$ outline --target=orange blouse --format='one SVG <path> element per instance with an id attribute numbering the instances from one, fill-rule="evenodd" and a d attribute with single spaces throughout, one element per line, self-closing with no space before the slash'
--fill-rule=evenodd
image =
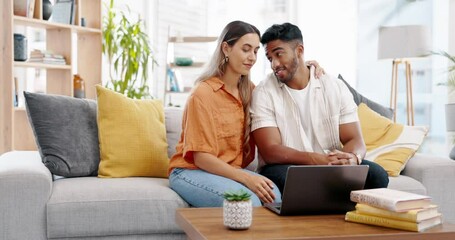
<path id="1" fill-rule="evenodd" d="M 243 168 L 253 161 L 255 152 L 254 143 L 251 136 L 250 141 L 251 150 L 247 159 L 243 159 L 244 114 L 242 103 L 228 92 L 225 88 L 224 82 L 220 79 L 215 77 L 200 83 L 193 92 L 188 99 L 185 108 L 182 121 L 182 132 L 179 142 L 176 147 L 176 152 L 170 161 L 169 170 L 169 174 L 174 168 L 199 169 L 194 163 L 192 151 L 204 152 L 212 154 L 223 161 L 237 168 Z"/>

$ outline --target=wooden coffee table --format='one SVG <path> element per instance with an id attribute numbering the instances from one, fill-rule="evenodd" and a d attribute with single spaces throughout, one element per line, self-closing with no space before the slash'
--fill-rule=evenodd
<path id="1" fill-rule="evenodd" d="M 281 217 L 262 207 L 256 207 L 253 211 L 253 222 L 251 227 L 247 230 L 230 230 L 224 227 L 223 223 L 222 208 L 184 208 L 176 210 L 176 222 L 184 231 L 189 239 L 196 240 L 203 239 L 291 239 L 358 240 L 364 239 L 371 240 L 390 240 L 394 239 L 405 240 L 455 240 L 455 225 L 446 223 L 419 233 L 392 229 L 348 222 L 344 221 L 344 215 L 293 216 Z"/>

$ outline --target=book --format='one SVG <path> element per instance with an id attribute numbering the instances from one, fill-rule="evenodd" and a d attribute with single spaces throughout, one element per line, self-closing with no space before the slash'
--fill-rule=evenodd
<path id="1" fill-rule="evenodd" d="M 174 72 L 174 76 L 176 83 L 177 87 L 177 91 L 182 92 L 184 92 L 184 83 L 182 75 L 180 71 L 181 70 L 175 69 Z"/>
<path id="2" fill-rule="evenodd" d="M 173 70 L 169 68 L 167 69 L 168 73 L 169 88 L 168 90 L 172 92 L 177 92 L 179 91 L 179 87 L 177 82 L 174 70 Z"/>
<path id="3" fill-rule="evenodd" d="M 404 212 L 396 212 L 378 208 L 364 204 L 357 203 L 355 207 L 357 212 L 361 214 L 382 217 L 399 220 L 413 222 L 420 222 L 424 220 L 438 216 L 439 214 L 437 205 L 430 205 L 429 207 L 418 209 L 411 210 Z"/>
<path id="4" fill-rule="evenodd" d="M 397 212 L 404 212 L 409 210 L 423 208 L 427 207 L 431 205 L 431 197 L 423 195 L 417 194 L 396 190 L 384 188 L 378 188 L 376 189 L 371 189 L 351 191 L 350 196 L 351 201 L 358 203 L 368 204 L 368 205 Z"/>
<path id="5" fill-rule="evenodd" d="M 63 55 L 59 54 L 56 54 L 49 51 L 47 51 L 35 49 L 30 53 L 30 57 L 27 62 L 36 62 L 41 63 L 52 64 L 65 65 L 66 61 Z"/>
<path id="6" fill-rule="evenodd" d="M 50 51 L 46 51 L 37 49 L 34 50 L 30 52 L 30 57 L 33 58 L 41 58 L 45 57 L 52 58 L 60 59 L 64 59 L 64 57 L 63 55 L 54 53 Z"/>
<path id="7" fill-rule="evenodd" d="M 386 227 L 403 230 L 413 231 L 420 232 L 430 228 L 438 225 L 442 223 L 442 219 L 440 213 L 438 216 L 424 220 L 420 222 L 415 222 L 403 221 L 381 217 L 368 215 L 364 215 L 355 211 L 351 211 L 346 213 L 345 218 L 346 221 L 359 223 L 378 226 Z"/>
<path id="8" fill-rule="evenodd" d="M 27 17 L 29 9 L 29 0 L 14 0 L 13 3 L 13 11 L 14 15 L 19 16 Z"/>
<path id="9" fill-rule="evenodd" d="M 35 4 L 35 0 L 29 0 L 28 12 L 27 17 L 32 18 L 34 17 Z"/>
<path id="10" fill-rule="evenodd" d="M 19 103 L 18 94 L 18 81 L 17 77 L 14 77 L 14 92 L 13 105 L 14 107 L 18 107 Z"/>

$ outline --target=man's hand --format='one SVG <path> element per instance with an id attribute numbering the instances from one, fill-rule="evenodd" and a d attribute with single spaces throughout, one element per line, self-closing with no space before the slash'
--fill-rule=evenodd
<path id="1" fill-rule="evenodd" d="M 327 165 L 357 165 L 357 157 L 352 153 L 343 152 L 338 150 L 333 150 L 329 152 L 328 155 L 332 157 L 334 157 L 336 158 Z"/>

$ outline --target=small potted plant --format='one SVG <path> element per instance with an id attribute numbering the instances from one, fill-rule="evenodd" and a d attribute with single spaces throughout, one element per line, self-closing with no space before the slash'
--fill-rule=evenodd
<path id="1" fill-rule="evenodd" d="M 252 202 L 250 198 L 251 194 L 242 189 L 236 191 L 226 191 L 224 194 L 223 212 L 224 224 L 227 227 L 231 229 L 247 229 L 251 226 L 252 220 Z"/>

